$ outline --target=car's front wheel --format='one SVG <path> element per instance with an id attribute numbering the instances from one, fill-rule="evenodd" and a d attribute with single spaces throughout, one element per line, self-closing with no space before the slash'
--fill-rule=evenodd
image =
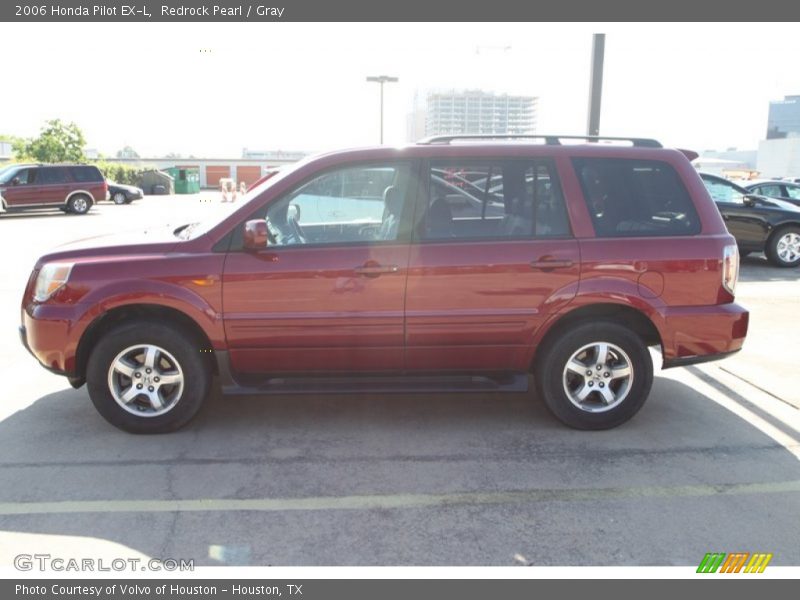
<path id="1" fill-rule="evenodd" d="M 800 265 L 800 227 L 794 226 L 790 226 L 779 229 L 771 236 L 766 247 L 766 254 L 771 263 L 777 266 L 790 268 Z"/>
<path id="2" fill-rule="evenodd" d="M 113 194 L 112 199 L 115 204 L 120 205 L 125 204 L 128 202 L 126 197 L 124 193 L 122 192 L 117 192 Z"/>
<path id="3" fill-rule="evenodd" d="M 87 367 L 87 386 L 92 402 L 103 417 L 118 428 L 134 433 L 162 433 L 176 430 L 185 424 L 197 413 L 209 392 L 211 381 L 210 371 L 200 352 L 200 344 L 181 330 L 164 324 L 147 321 L 134 321 L 117 327 L 102 337 L 92 352 Z"/>
<path id="4" fill-rule="evenodd" d="M 629 420 L 643 406 L 651 388 L 653 376 L 653 366 L 647 347 L 639 336 L 628 328 L 612 322 L 600 321 L 580 323 L 564 331 L 541 349 L 534 376 L 538 393 L 551 412 L 566 425 L 582 430 L 596 430 L 613 428 Z"/>

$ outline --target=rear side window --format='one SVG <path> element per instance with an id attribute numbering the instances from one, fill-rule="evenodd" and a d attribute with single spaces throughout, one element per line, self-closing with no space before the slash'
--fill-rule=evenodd
<path id="1" fill-rule="evenodd" d="M 73 180 L 77 182 L 102 182 L 103 178 L 100 172 L 96 167 L 90 166 L 75 166 L 70 168 Z"/>
<path id="2" fill-rule="evenodd" d="M 582 186 L 585 198 L 597 237 L 621 237 L 691 235 L 699 233 L 701 229 L 700 222 L 691 198 L 674 169 L 666 162 L 625 159 L 580 158 L 572 160 Z"/>
<path id="3" fill-rule="evenodd" d="M 418 240 L 474 239 L 485 238 L 501 239 L 505 238 L 520 239 L 569 236 L 571 232 L 562 194 L 552 166 L 546 161 L 533 161 L 511 159 L 486 162 L 464 162 L 434 161 L 430 166 L 427 201 L 416 229 Z"/>
<path id="4" fill-rule="evenodd" d="M 41 185 L 66 183 L 68 180 L 65 167 L 47 167 L 39 169 L 38 182 Z"/>

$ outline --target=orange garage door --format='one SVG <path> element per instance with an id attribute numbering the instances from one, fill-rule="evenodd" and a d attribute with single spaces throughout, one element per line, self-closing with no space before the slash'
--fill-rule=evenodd
<path id="1" fill-rule="evenodd" d="M 222 178 L 230 178 L 230 168 L 227 166 L 206 166 L 206 187 L 219 187 L 219 180 Z"/>
<path id="2" fill-rule="evenodd" d="M 248 187 L 258 180 L 261 176 L 261 166 L 238 166 L 236 170 L 237 180 L 239 183 L 243 181 L 247 184 Z"/>

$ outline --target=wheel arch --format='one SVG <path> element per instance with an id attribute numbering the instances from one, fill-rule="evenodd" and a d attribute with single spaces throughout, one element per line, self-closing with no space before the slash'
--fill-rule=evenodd
<path id="1" fill-rule="evenodd" d="M 800 228 L 800 221 L 784 221 L 774 226 L 768 235 L 764 244 L 765 248 L 770 244 L 776 235 L 785 229 L 791 227 Z"/>
<path id="2" fill-rule="evenodd" d="M 632 305 L 612 302 L 598 302 L 580 306 L 559 315 L 544 327 L 533 346 L 532 354 L 529 364 L 529 370 L 534 370 L 537 361 L 541 354 L 540 350 L 547 347 L 550 341 L 567 329 L 573 327 L 578 324 L 595 320 L 602 320 L 619 324 L 629 328 L 641 338 L 647 347 L 657 345 L 663 351 L 663 339 L 658 327 L 646 312 Z"/>
<path id="3" fill-rule="evenodd" d="M 210 339 L 204 329 L 190 316 L 181 310 L 168 306 L 156 304 L 125 304 L 106 311 L 91 322 L 83 333 L 77 346 L 75 376 L 70 378 L 71 384 L 75 387 L 80 387 L 85 379 L 88 360 L 94 346 L 106 333 L 118 325 L 138 319 L 166 322 L 177 327 L 192 337 L 198 345 L 198 352 L 208 350 L 208 354 L 204 354 L 206 363 L 213 373 L 217 374 L 217 367 Z"/>
<path id="4" fill-rule="evenodd" d="M 89 190 L 79 189 L 69 192 L 64 202 L 65 207 L 69 203 L 70 199 L 76 195 L 84 194 L 88 197 L 92 204 L 97 203 L 93 195 Z"/>

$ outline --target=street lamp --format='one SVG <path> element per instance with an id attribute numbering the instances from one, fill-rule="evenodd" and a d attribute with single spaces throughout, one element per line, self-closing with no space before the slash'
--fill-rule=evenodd
<path id="1" fill-rule="evenodd" d="M 368 76 L 366 79 L 367 82 L 375 82 L 380 84 L 380 143 L 383 144 L 383 119 L 384 89 L 384 83 L 398 82 L 399 78 L 383 75 L 379 76 Z"/>

